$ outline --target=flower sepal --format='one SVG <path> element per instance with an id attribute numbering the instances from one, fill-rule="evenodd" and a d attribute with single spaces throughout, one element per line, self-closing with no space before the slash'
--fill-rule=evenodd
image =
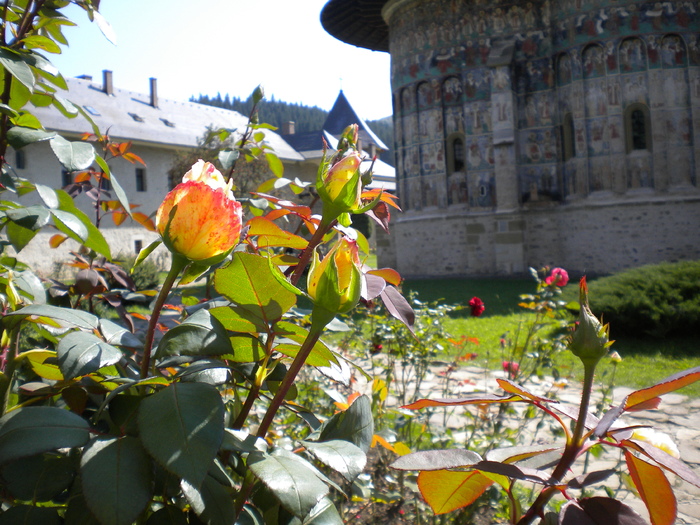
<path id="1" fill-rule="evenodd" d="M 356 306 L 360 299 L 363 283 L 363 277 L 360 269 L 359 252 L 356 242 L 343 237 L 335 245 L 321 260 L 317 252 L 315 252 L 308 275 L 307 288 L 308 294 L 314 302 L 314 309 L 318 307 L 333 314 L 346 313 Z"/>
<path id="2" fill-rule="evenodd" d="M 613 342 L 609 340 L 609 325 L 604 325 L 595 317 L 590 309 L 588 301 L 588 290 L 585 276 L 580 280 L 580 310 L 578 322 L 570 343 L 569 347 L 574 354 L 583 362 L 584 366 L 594 366 L 608 353 L 609 349 Z"/>

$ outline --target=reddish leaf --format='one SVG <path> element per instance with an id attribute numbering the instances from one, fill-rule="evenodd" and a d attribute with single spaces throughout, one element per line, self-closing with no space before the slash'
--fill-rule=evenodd
<path id="1" fill-rule="evenodd" d="M 300 205 L 291 201 L 285 200 L 268 194 L 256 192 L 252 194 L 254 195 L 263 198 L 274 204 L 279 207 L 286 209 L 303 217 L 307 217 L 311 216 L 311 209 L 307 206 Z"/>
<path id="2" fill-rule="evenodd" d="M 371 210 L 364 213 L 372 219 L 387 233 L 389 233 L 390 214 L 387 204 L 380 202 Z"/>
<path id="3" fill-rule="evenodd" d="M 50 247 L 54 249 L 61 245 L 64 241 L 68 239 L 68 237 L 64 235 L 60 234 L 55 234 L 49 239 L 49 243 Z"/>
<path id="4" fill-rule="evenodd" d="M 625 450 L 625 458 L 632 480 L 649 512 L 652 525 L 674 525 L 677 513 L 676 499 L 672 488 L 663 472 L 660 468 L 634 456 L 629 450 Z"/>
<path id="5" fill-rule="evenodd" d="M 587 486 L 597 484 L 603 481 L 612 475 L 617 473 L 617 469 L 608 469 L 600 471 L 596 471 L 580 475 L 570 480 L 567 484 L 568 487 L 579 490 L 584 488 Z"/>
<path id="6" fill-rule="evenodd" d="M 290 233 L 282 229 L 273 222 L 264 217 L 256 217 L 247 222 L 250 227 L 248 234 L 250 236 L 258 236 L 258 246 L 263 247 L 285 247 L 302 250 L 308 245 L 307 241 L 301 237 Z"/>
<path id="7" fill-rule="evenodd" d="M 527 401 L 520 396 L 514 395 L 507 397 L 491 394 L 484 394 L 467 398 L 449 399 L 421 399 L 402 407 L 406 409 L 415 410 L 430 407 L 452 406 L 473 405 L 479 405 L 499 403 L 518 402 Z"/>
<path id="8" fill-rule="evenodd" d="M 436 450 L 420 451 L 405 455 L 399 458 L 390 465 L 394 470 L 409 470 L 432 471 L 471 466 L 481 461 L 481 456 L 474 452 L 463 449 L 447 449 L 443 450 Z"/>
<path id="9" fill-rule="evenodd" d="M 559 518 L 559 525 L 647 525 L 643 518 L 627 505 L 615 499 L 599 497 L 585 499 L 578 501 L 572 500 L 568 502 L 562 507 Z"/>
<path id="10" fill-rule="evenodd" d="M 560 413 L 566 416 L 575 421 L 578 420 L 579 405 L 573 405 L 563 404 L 554 404 L 551 408 L 555 411 Z M 584 426 L 588 429 L 592 429 L 596 428 L 600 421 L 597 417 L 592 414 L 588 413 L 586 419 Z"/>
<path id="11" fill-rule="evenodd" d="M 151 218 L 150 218 L 145 214 L 141 212 L 133 212 L 132 215 L 133 219 L 146 228 L 147 230 L 155 232 L 156 230 L 155 225 Z"/>
<path id="12" fill-rule="evenodd" d="M 553 403 L 559 403 L 555 400 L 554 400 L 538 396 L 532 393 L 526 389 L 510 380 L 506 379 L 499 378 L 497 381 L 500 387 L 507 392 L 513 394 L 518 395 L 524 398 L 530 399 L 534 401 L 540 402 Z"/>
<path id="13" fill-rule="evenodd" d="M 112 219 L 116 226 L 120 225 L 128 218 L 128 214 L 125 212 L 120 210 L 118 211 L 114 211 L 112 214 Z"/>
<path id="14" fill-rule="evenodd" d="M 369 201 L 373 200 L 379 196 L 381 201 L 386 203 L 398 210 L 401 211 L 401 208 L 397 205 L 395 201 L 398 197 L 390 193 L 385 192 L 381 189 L 378 188 L 374 189 L 363 191 L 361 196 L 363 200 Z"/>
<path id="15" fill-rule="evenodd" d="M 75 175 L 74 180 L 75 183 L 79 183 L 88 182 L 91 180 L 92 175 L 90 171 L 85 171 L 79 173 Z"/>
<path id="16" fill-rule="evenodd" d="M 682 461 L 670 455 L 664 451 L 648 443 L 641 441 L 633 441 L 625 440 L 620 443 L 625 447 L 630 448 L 642 453 L 657 463 L 657 464 L 697 487 L 700 487 L 700 477 L 687 465 Z"/>
<path id="17" fill-rule="evenodd" d="M 379 296 L 386 286 L 386 281 L 382 278 L 368 273 L 364 275 L 366 286 L 362 290 L 362 298 L 367 301 L 370 301 L 374 299 Z"/>
<path id="18" fill-rule="evenodd" d="M 418 486 L 423 497 L 435 514 L 444 514 L 469 505 L 475 501 L 494 482 L 477 471 L 459 471 L 440 470 L 436 471 L 421 471 L 418 477 Z"/>
<path id="19" fill-rule="evenodd" d="M 380 296 L 385 306 L 391 315 L 402 322 L 413 332 L 412 328 L 415 321 L 415 314 L 409 303 L 406 300 L 393 286 L 388 286 L 381 292 Z"/>
<path id="20" fill-rule="evenodd" d="M 494 449 L 486 453 L 485 460 L 504 463 L 513 463 L 521 461 L 543 454 L 555 451 L 561 451 L 563 447 L 558 447 L 551 444 L 542 444 L 538 445 L 505 447 L 503 448 Z"/>
<path id="21" fill-rule="evenodd" d="M 373 269 L 366 272 L 368 274 L 379 276 L 389 284 L 396 286 L 400 285 L 402 280 L 400 275 L 397 271 L 390 268 L 384 268 L 380 269 Z"/>
<path id="22" fill-rule="evenodd" d="M 700 367 L 696 367 L 674 374 L 651 387 L 632 392 L 626 399 L 624 406 L 626 410 L 634 410 L 634 407 L 646 402 L 654 398 L 679 389 L 700 380 Z"/>
<path id="23" fill-rule="evenodd" d="M 515 465 L 491 461 L 481 461 L 473 466 L 474 469 L 507 477 L 513 479 L 517 479 L 541 484 L 545 484 L 550 477 L 548 473 L 539 470 L 523 467 L 519 467 Z"/>

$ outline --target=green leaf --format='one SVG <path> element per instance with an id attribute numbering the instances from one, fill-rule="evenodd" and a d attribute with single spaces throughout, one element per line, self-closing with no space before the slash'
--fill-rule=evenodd
<path id="1" fill-rule="evenodd" d="M 46 301 L 46 292 L 42 284 L 42 282 L 37 275 L 29 271 L 24 271 L 18 274 L 15 274 L 15 284 L 26 297 L 30 298 L 34 304 L 44 304 Z"/>
<path id="2" fill-rule="evenodd" d="M 0 419 L 0 464 L 4 464 L 10 461 L 62 448 L 83 446 L 88 440 L 90 428 L 88 422 L 72 412 L 54 407 L 28 407 L 14 410 L 8 413 Z"/>
<path id="3" fill-rule="evenodd" d="M 65 514 L 65 525 L 101 525 L 90 510 L 80 490 L 81 490 L 80 483 L 76 483 L 73 487 L 70 496 Z"/>
<path id="4" fill-rule="evenodd" d="M 347 441 L 341 440 L 333 440 L 324 442 L 301 441 L 302 445 L 317 459 L 322 463 L 339 473 L 347 480 L 351 482 L 361 473 L 366 464 L 366 455 L 363 451 L 353 444 Z"/>
<path id="5" fill-rule="evenodd" d="M 200 488 L 196 488 L 185 480 L 181 481 L 181 487 L 186 498 L 197 515 L 207 524 L 230 524 L 234 522 L 235 518 L 235 514 L 234 499 L 229 489 L 223 486 L 210 476 L 206 476 Z"/>
<path id="6" fill-rule="evenodd" d="M 35 187 L 37 192 L 44 203 L 47 207 L 53 209 L 59 207 L 59 201 L 55 191 L 51 188 L 42 184 L 35 183 Z"/>
<path id="7" fill-rule="evenodd" d="M 296 295 L 289 291 L 276 280 L 273 274 L 273 270 L 268 263 L 265 257 L 247 253 L 235 252 L 231 264 L 216 271 L 214 275 L 214 285 L 217 291 L 246 311 L 256 320 L 256 324 L 260 332 L 266 332 L 270 324 L 280 318 L 296 303 Z"/>
<path id="8" fill-rule="evenodd" d="M 229 306 L 220 306 L 209 310 L 212 316 L 216 318 L 226 329 L 235 332 L 257 333 L 259 331 L 254 322 L 252 322 L 243 314 L 247 314 L 247 311 L 237 308 L 233 308 Z"/>
<path id="9" fill-rule="evenodd" d="M 338 364 L 337 358 L 325 344 L 319 340 L 312 349 L 307 359 L 306 363 L 312 366 L 328 367 L 332 364 Z M 286 321 L 280 321 L 274 325 L 274 331 L 277 336 L 290 339 L 300 345 L 305 341 L 309 334 L 308 330 L 293 323 Z M 288 356 L 293 357 L 298 353 L 299 346 L 284 344 L 284 343 L 275 347 L 275 350 Z"/>
<path id="10" fill-rule="evenodd" d="M 0 525 L 61 525 L 62 521 L 58 514 L 57 509 L 53 508 L 24 505 L 19 505 L 9 508 L 0 515 Z"/>
<path id="11" fill-rule="evenodd" d="M 68 457 L 54 454 L 40 454 L 15 461 L 3 467 L 1 473 L 7 489 L 16 499 L 30 501 L 48 501 L 59 495 L 70 486 L 73 481 L 75 473 L 72 460 Z"/>
<path id="12" fill-rule="evenodd" d="M 50 144 L 53 151 L 59 161 L 67 171 L 78 171 L 88 169 L 95 160 L 95 150 L 91 143 L 83 142 L 71 142 L 58 135 L 50 139 Z"/>
<path id="13" fill-rule="evenodd" d="M 156 354 L 159 357 L 174 355 L 188 355 L 213 356 L 223 355 L 231 352 L 231 346 L 228 333 L 222 324 L 205 309 L 200 309 L 182 323 L 170 329 L 163 337 L 158 346 Z"/>
<path id="14" fill-rule="evenodd" d="M 89 507 L 103 525 L 131 525 L 150 501 L 153 488 L 153 471 L 150 459 L 137 439 L 133 437 L 95 439 L 85 447 L 81 460 L 81 471 L 83 495 Z"/>
<path id="15" fill-rule="evenodd" d="M 2 321 L 4 326 L 12 327 L 29 316 L 34 316 L 40 318 L 37 320 L 46 319 L 51 319 L 61 321 L 60 326 L 67 327 L 75 327 L 90 330 L 98 328 L 98 318 L 92 314 L 80 310 L 76 310 L 48 305 L 29 305 L 19 310 L 6 314 Z"/>
<path id="16" fill-rule="evenodd" d="M 129 347 L 130 348 L 139 348 L 143 346 L 143 343 L 133 334 L 123 327 L 107 319 L 99 319 L 99 325 L 100 331 L 105 341 L 112 345 Z"/>
<path id="17" fill-rule="evenodd" d="M 149 454 L 168 470 L 188 481 L 193 487 L 200 487 L 223 439 L 224 425 L 224 406 L 218 391 L 212 386 L 201 383 L 176 383 L 143 400 L 139 408 L 138 419 L 141 440 Z"/>
<path id="18" fill-rule="evenodd" d="M 37 205 L 24 207 L 12 209 L 8 209 L 4 212 L 7 218 L 18 225 L 36 232 L 48 223 L 50 217 L 50 213 L 45 207 Z"/>
<path id="19" fill-rule="evenodd" d="M 77 217 L 88 230 L 88 235 L 86 240 L 81 243 L 91 249 L 111 260 L 111 254 L 109 245 L 100 231 L 94 226 L 89 218 L 80 210 L 76 206 L 71 196 L 63 190 L 56 190 L 56 194 L 59 200 L 59 209 L 70 213 Z M 64 232 L 76 241 L 82 242 L 69 231 Z"/>
<path id="20" fill-rule="evenodd" d="M 284 456 L 268 455 L 258 452 L 252 452 L 248 459 L 248 467 L 253 473 L 270 491 L 285 509 L 296 516 L 303 519 L 308 516 L 317 504 L 329 491 L 327 485 L 320 480 L 312 470 L 303 467 L 301 463 L 293 459 Z"/>
<path id="21" fill-rule="evenodd" d="M 53 215 L 55 224 L 57 228 L 79 242 L 83 243 L 87 240 L 88 234 L 88 229 L 79 218 L 69 212 L 67 212 L 60 210 L 51 210 L 51 214 Z"/>
<path id="22" fill-rule="evenodd" d="M 130 275 L 134 273 L 136 267 L 142 263 L 161 243 L 162 245 L 162 240 L 157 239 L 141 250 L 136 258 L 132 267 L 130 271 Z"/>
<path id="23" fill-rule="evenodd" d="M 239 151 L 230 149 L 222 149 L 218 154 L 218 159 L 224 171 L 227 171 L 231 169 L 240 155 Z"/>
<path id="24" fill-rule="evenodd" d="M 374 432 L 374 428 L 370 400 L 365 394 L 356 399 L 353 403 L 346 411 L 336 414 L 324 423 L 317 432 L 319 437 L 316 441 L 329 441 L 338 439 L 348 441 L 360 448 L 365 453 L 369 450 Z"/>
<path id="25" fill-rule="evenodd" d="M 18 253 L 37 235 L 37 231 L 22 226 L 14 222 L 8 222 L 6 228 L 6 232 L 9 242 Z"/>
<path id="26" fill-rule="evenodd" d="M 19 54 L 10 51 L 6 48 L 0 48 L 0 64 L 17 80 L 31 92 L 34 88 L 34 76 L 30 68 L 22 59 Z"/>
<path id="27" fill-rule="evenodd" d="M 16 150 L 20 149 L 29 144 L 49 140 L 56 137 L 57 133 L 22 127 L 12 127 L 7 134 L 7 138 L 10 145 Z"/>
<path id="28" fill-rule="evenodd" d="M 75 331 L 68 334 L 60 340 L 57 349 L 57 354 L 59 367 L 65 379 L 70 379 L 97 371 L 101 368 L 117 363 L 122 357 L 121 351 L 91 333 L 80 331 Z"/>
<path id="29" fill-rule="evenodd" d="M 443 450 L 430 450 L 414 452 L 400 457 L 391 464 L 391 468 L 399 470 L 415 470 L 426 471 L 456 468 L 474 465 L 482 460 L 481 456 L 473 451 L 462 449 L 445 449 Z"/>
<path id="30" fill-rule="evenodd" d="M 106 161 L 99 155 L 95 155 L 95 161 L 102 170 L 105 173 L 109 176 L 110 184 L 115 195 L 126 213 L 131 217 L 132 215 L 130 204 L 126 193 L 118 181 L 116 176 L 111 171 Z"/>
<path id="31" fill-rule="evenodd" d="M 61 53 L 61 48 L 51 39 L 45 36 L 38 35 L 34 34 L 23 39 L 23 43 L 27 49 L 41 49 L 50 53 L 59 54 Z"/>
<path id="32" fill-rule="evenodd" d="M 281 177 L 284 172 L 284 168 L 283 164 L 277 155 L 273 153 L 266 153 L 265 156 L 269 167 L 273 174 L 277 177 Z"/>
<path id="33" fill-rule="evenodd" d="M 174 505 L 166 505 L 151 515 L 145 525 L 189 525 L 185 514 L 182 509 Z"/>
<path id="34" fill-rule="evenodd" d="M 256 336 L 246 333 L 231 336 L 229 339 L 232 350 L 232 354 L 225 355 L 225 359 L 235 362 L 244 363 L 258 362 L 265 355 L 265 348 L 263 343 Z"/>

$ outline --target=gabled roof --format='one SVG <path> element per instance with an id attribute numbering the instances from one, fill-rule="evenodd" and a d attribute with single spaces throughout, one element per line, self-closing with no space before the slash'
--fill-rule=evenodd
<path id="1" fill-rule="evenodd" d="M 385 151 L 390 150 L 374 133 L 367 124 L 355 111 L 341 90 L 333 106 L 328 115 L 323 127 L 324 130 L 337 137 L 350 125 L 355 123 L 359 125 L 359 138 L 363 147 L 373 144 L 379 149 Z"/>
<path id="2" fill-rule="evenodd" d="M 85 79 L 67 78 L 68 92 L 59 94 L 86 110 L 102 132 L 119 139 L 162 146 L 187 147 L 196 147 L 208 128 L 238 128 L 241 132 L 246 128 L 247 118 L 234 111 L 191 102 L 182 102 L 159 98 L 156 107 L 151 105 L 150 95 L 114 88 L 111 95 L 106 93 L 100 85 Z M 52 106 L 31 108 L 31 112 L 38 117 L 46 129 L 67 133 L 80 134 L 91 131 L 91 125 L 81 116 L 69 120 Z M 266 141 L 281 159 L 299 161 L 304 157 L 296 151 L 277 134 L 265 129 Z"/>
<path id="3" fill-rule="evenodd" d="M 286 134 L 280 135 L 290 146 L 303 155 L 305 159 L 310 159 L 321 158 L 324 148 L 337 149 L 337 139 L 324 130 L 318 131 L 304 132 L 298 133 Z"/>

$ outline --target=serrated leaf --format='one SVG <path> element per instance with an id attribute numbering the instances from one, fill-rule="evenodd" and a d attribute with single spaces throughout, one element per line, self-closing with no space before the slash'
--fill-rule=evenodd
<path id="1" fill-rule="evenodd" d="M 264 257 L 247 253 L 235 252 L 231 263 L 227 266 L 216 271 L 214 275 L 214 285 L 217 291 L 251 315 L 251 320 L 255 319 L 259 331 L 265 332 L 270 324 L 279 319 L 296 303 L 296 295 L 278 283 L 272 274 L 273 270 Z"/>
<path id="2" fill-rule="evenodd" d="M 43 378 L 55 381 L 64 380 L 63 375 L 57 364 L 54 364 L 57 360 L 55 351 L 47 350 L 31 350 L 21 354 L 21 357 L 27 359 L 34 373 Z M 46 363 L 47 360 L 52 360 L 54 363 Z"/>
<path id="3" fill-rule="evenodd" d="M 258 330 L 255 323 L 247 319 L 243 314 L 248 312 L 238 308 L 233 308 L 229 306 L 219 306 L 209 310 L 212 316 L 214 316 L 227 330 L 235 332 L 245 332 L 253 334 L 258 332 Z"/>
<path id="4" fill-rule="evenodd" d="M 276 154 L 272 153 L 266 153 L 265 156 L 269 167 L 273 174 L 277 177 L 281 177 L 284 172 L 284 165 Z"/>
<path id="5" fill-rule="evenodd" d="M 79 242 L 83 243 L 87 240 L 88 234 L 88 230 L 87 228 L 80 219 L 71 213 L 56 209 L 52 209 L 51 212 L 54 218 L 54 222 L 57 228 Z"/>
<path id="6" fill-rule="evenodd" d="M 109 344 L 119 346 L 123 346 L 131 348 L 139 348 L 144 344 L 137 337 L 125 328 L 107 319 L 99 319 L 99 329 L 105 341 Z"/>
<path id="7" fill-rule="evenodd" d="M 85 447 L 81 460 L 82 491 L 88 506 L 103 525 L 130 525 L 145 508 L 151 498 L 153 477 L 153 469 L 149 458 L 136 437 L 127 437 L 98 439 L 94 440 Z"/>
<path id="8" fill-rule="evenodd" d="M 34 205 L 36 206 L 21 207 L 13 209 L 7 209 L 5 212 L 6 217 L 17 225 L 27 228 L 33 231 L 37 231 L 47 224 L 50 217 L 50 212 L 44 206 Z"/>
<path id="9" fill-rule="evenodd" d="M 156 354 L 159 357 L 174 355 L 189 355 L 212 356 L 224 355 L 231 352 L 231 346 L 228 333 L 224 326 L 206 309 L 200 309 L 180 324 L 170 329 L 163 337 L 158 346 Z"/>
<path id="10" fill-rule="evenodd" d="M 120 184 L 116 176 L 111 171 L 106 161 L 100 156 L 96 154 L 95 160 L 102 170 L 108 176 L 112 190 L 123 208 L 123 211 L 130 216 L 132 216 L 131 207 L 126 193 Z"/>
<path id="11" fill-rule="evenodd" d="M 78 218 L 88 230 L 87 238 L 83 241 L 76 236 L 71 230 L 61 230 L 75 240 L 94 250 L 98 253 L 104 256 L 111 261 L 111 253 L 109 245 L 100 231 L 92 223 L 85 213 L 76 207 L 72 198 L 64 190 L 56 190 L 56 194 L 60 202 L 59 206 L 60 210 L 68 212 Z"/>
<path id="12" fill-rule="evenodd" d="M 455 471 L 443 470 L 427 471 L 423 470 L 418 476 L 418 486 L 422 495 L 435 514 L 444 514 L 471 504 L 494 482 L 477 471 Z"/>
<path id="13" fill-rule="evenodd" d="M 53 139 L 57 136 L 57 132 L 48 132 L 41 130 L 19 127 L 13 127 L 8 131 L 7 136 L 8 141 L 12 147 L 16 150 L 20 149 L 30 144 Z"/>
<path id="14" fill-rule="evenodd" d="M 83 142 L 71 142 L 58 135 L 50 140 L 51 148 L 59 161 L 66 170 L 70 172 L 84 170 L 89 168 L 95 160 L 95 150 L 91 143 Z"/>
<path id="15" fill-rule="evenodd" d="M 301 250 L 305 249 L 308 245 L 308 241 L 302 237 L 293 234 L 279 227 L 277 224 L 265 217 L 255 217 L 248 221 L 249 228 L 248 233 L 249 237 L 257 236 L 257 243 L 260 248 L 275 247 L 282 247 Z"/>
<path id="16" fill-rule="evenodd" d="M 34 89 L 34 76 L 30 68 L 22 59 L 19 55 L 10 51 L 6 48 L 2 48 L 0 51 L 0 65 L 1 65 L 30 92 Z"/>
<path id="17" fill-rule="evenodd" d="M 227 171 L 231 169 L 237 160 L 239 158 L 240 154 L 238 150 L 226 149 L 222 149 L 218 154 L 218 159 L 224 171 Z"/>
<path id="18" fill-rule="evenodd" d="M 60 494 L 69 487 L 74 478 L 75 472 L 73 462 L 68 456 L 52 454 L 41 454 L 15 461 L 2 468 L 2 477 L 6 487 L 16 499 L 28 501 L 49 501 Z"/>
<path id="19" fill-rule="evenodd" d="M 185 480 L 181 481 L 181 487 L 185 496 L 195 512 L 206 524 L 231 524 L 235 519 L 234 499 L 228 489 L 220 484 L 212 476 L 206 476 L 200 488 L 196 488 Z"/>
<path id="20" fill-rule="evenodd" d="M 623 503 L 615 499 L 599 497 L 581 499 L 580 501 L 571 500 L 564 504 L 560 512 L 559 519 L 559 525 L 647 525 L 646 521 L 631 508 Z"/>
<path id="21" fill-rule="evenodd" d="M 506 397 L 493 394 L 482 394 L 464 398 L 450 399 L 420 399 L 401 408 L 416 410 L 428 407 L 461 406 L 466 405 L 495 404 L 499 403 L 520 402 L 526 401 L 521 396 L 515 395 Z"/>
<path id="22" fill-rule="evenodd" d="M 294 515 L 302 519 L 309 515 L 317 504 L 329 491 L 327 485 L 320 480 L 312 470 L 303 467 L 301 463 L 285 456 L 266 455 L 260 452 L 251 452 L 248 459 L 248 466 L 251 471 L 270 491 L 285 509 Z"/>
<path id="23" fill-rule="evenodd" d="M 80 310 L 76 310 L 48 305 L 29 305 L 19 310 L 6 314 L 3 323 L 7 326 L 11 326 L 27 317 L 31 316 L 36 317 L 35 322 L 43 319 L 53 319 L 61 322 L 58 326 L 71 327 L 75 327 L 89 330 L 98 328 L 98 318 L 92 314 Z"/>
<path id="24" fill-rule="evenodd" d="M 306 361 L 307 364 L 318 367 L 328 367 L 333 364 L 338 365 L 338 360 L 328 347 L 323 342 L 318 340 L 312 349 Z M 280 321 L 273 326 L 276 336 L 290 339 L 301 345 L 307 338 L 309 334 L 308 330 L 293 323 L 286 321 Z M 285 344 L 283 343 L 276 346 L 275 350 L 290 357 L 296 357 L 300 346 Z"/>
<path id="25" fill-rule="evenodd" d="M 59 204 L 59 201 L 55 191 L 51 188 L 42 184 L 35 184 L 35 188 L 45 205 L 49 208 L 58 208 Z"/>
<path id="26" fill-rule="evenodd" d="M 659 465 L 673 473 L 685 481 L 695 486 L 700 488 L 700 476 L 685 463 L 657 447 L 649 443 L 641 441 L 633 441 L 625 440 L 620 443 L 626 447 L 642 453 L 654 461 Z"/>
<path id="27" fill-rule="evenodd" d="M 301 443 L 317 460 L 339 473 L 347 480 L 351 482 L 361 473 L 366 464 L 366 455 L 363 451 L 353 444 L 347 441 L 341 440 L 332 440 L 330 441 L 322 442 L 302 441 Z"/>
<path id="28" fill-rule="evenodd" d="M 650 387 L 635 391 L 628 395 L 623 404 L 626 411 L 634 410 L 635 406 L 645 403 L 657 397 L 676 390 L 700 380 L 700 367 L 696 367 L 674 374 Z"/>
<path id="29" fill-rule="evenodd" d="M 348 441 L 354 444 L 361 449 L 365 453 L 369 450 L 374 432 L 374 427 L 371 408 L 371 403 L 367 395 L 362 395 L 355 400 L 349 408 L 345 411 L 337 413 L 324 423 L 317 432 L 319 437 L 316 441 L 329 441 L 338 439 Z"/>
<path id="30" fill-rule="evenodd" d="M 117 363 L 122 357 L 121 351 L 91 333 L 80 331 L 74 331 L 62 338 L 57 347 L 58 364 L 65 378 L 70 379 L 88 374 L 96 371 L 103 367 Z"/>
<path id="31" fill-rule="evenodd" d="M 224 427 L 224 406 L 217 389 L 204 383 L 175 383 L 142 401 L 139 408 L 138 419 L 141 440 L 149 454 L 168 470 L 186 480 L 194 487 L 200 487 L 204 479 L 223 439 Z"/>
<path id="32" fill-rule="evenodd" d="M 0 525 L 62 525 L 62 520 L 55 508 L 31 506 L 29 505 L 18 505 L 9 508 L 0 515 Z"/>
<path id="33" fill-rule="evenodd" d="M 413 325 L 415 321 L 415 313 L 408 302 L 406 300 L 393 286 L 387 285 L 384 290 L 380 293 L 380 297 L 388 312 L 394 317 L 402 322 L 413 332 Z"/>
<path id="34" fill-rule="evenodd" d="M 0 419 L 0 464 L 4 464 L 17 459 L 62 448 L 83 446 L 88 440 L 90 427 L 87 421 L 72 412 L 54 407 L 26 407 L 14 410 L 8 413 Z"/>
<path id="35" fill-rule="evenodd" d="M 401 470 L 435 471 L 455 468 L 466 467 L 474 465 L 482 460 L 481 456 L 475 452 L 464 449 L 447 449 L 445 450 L 431 450 L 414 452 L 400 457 L 390 465 L 392 469 Z"/>
<path id="36" fill-rule="evenodd" d="M 162 245 L 162 240 L 157 239 L 141 250 L 138 255 L 130 271 L 131 274 L 133 274 L 137 266 L 141 264 L 161 243 Z"/>

